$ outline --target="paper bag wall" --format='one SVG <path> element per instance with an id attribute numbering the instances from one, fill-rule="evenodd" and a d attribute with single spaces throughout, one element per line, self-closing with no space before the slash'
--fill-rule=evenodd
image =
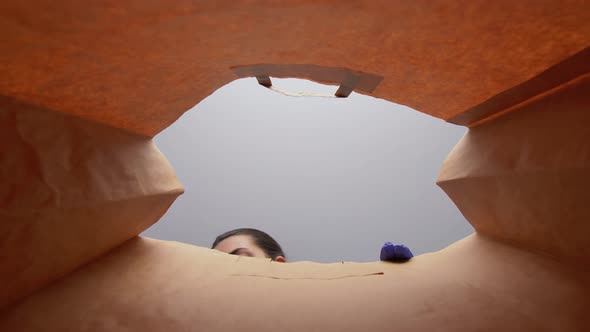
<path id="1" fill-rule="evenodd" d="M 0 260 L 0 329 L 11 331 L 190 330 L 225 331 L 231 328 L 256 331 L 301 330 L 341 331 L 524 330 L 584 331 L 588 325 L 588 205 L 585 200 L 588 177 L 588 90 L 585 76 L 590 70 L 590 14 L 583 1 L 469 1 L 240 2 L 91 2 L 40 1 L 0 3 L 0 138 L 0 244 L 3 254 Z M 479 233 L 438 253 L 422 256 L 404 266 L 381 263 L 326 265 L 300 263 L 283 265 L 223 255 L 197 247 L 133 238 L 162 215 L 181 189 L 171 169 L 149 139 L 214 90 L 242 75 L 303 77 L 334 84 L 413 107 L 428 114 L 475 127 L 452 153 L 441 173 L 440 183 Z"/>
<path id="2" fill-rule="evenodd" d="M 155 135 L 204 98 L 237 78 L 232 67 L 265 64 L 275 65 L 275 70 L 255 74 L 308 78 L 335 85 L 347 84 L 357 92 L 388 100 L 446 120 L 463 113 L 455 122 L 465 125 L 516 104 L 570 80 L 590 68 L 590 12 L 585 1 L 487 0 L 458 1 L 438 0 L 419 1 L 387 0 L 318 1 L 314 0 L 272 1 L 207 1 L 177 0 L 172 4 L 166 0 L 89 2 L 33 0 L 24 2 L 13 0 L 0 3 L 0 49 L 9 51 L 0 52 L 0 95 L 83 117 L 150 136 Z M 343 77 L 335 73 L 325 75 L 321 70 L 296 65 L 349 69 L 351 75 Z M 366 74 L 383 78 L 376 86 L 359 89 Z"/>
<path id="3" fill-rule="evenodd" d="M 590 275 L 587 251 L 588 235 L 587 215 L 590 210 L 585 192 L 590 166 L 589 114 L 588 77 L 581 78 L 515 109 L 505 115 L 475 127 L 453 151 L 443 167 L 439 182 L 477 229 L 477 233 L 439 252 L 416 257 L 408 263 L 348 263 L 320 264 L 307 262 L 277 263 L 266 260 L 228 255 L 211 250 L 177 243 L 136 238 L 89 265 L 4 311 L 0 316 L 0 327 L 4 330 L 35 331 L 95 331 L 114 330 L 137 331 L 189 330 L 222 331 L 237 329 L 244 331 L 432 331 L 585 331 L 590 323 L 587 311 L 590 301 Z"/>
<path id="4" fill-rule="evenodd" d="M 452 151 L 443 165 L 438 182 L 478 233 L 487 234 L 499 240 L 555 257 L 562 261 L 586 269 L 590 266 L 590 73 L 573 81 L 556 91 L 552 91 L 529 102 L 498 118 L 471 129 Z"/>
<path id="5" fill-rule="evenodd" d="M 174 200 L 183 190 L 170 166 L 149 138 L 115 129 L 71 116 L 34 108 L 29 105 L 13 103 L 4 105 L 0 112 L 0 177 L 1 181 L 0 192 L 0 303 L 1 307 L 58 278 L 63 276 L 141 232 L 160 218 Z"/>
<path id="6" fill-rule="evenodd" d="M 585 331 L 589 323 L 587 309 L 590 302 L 587 273 L 532 253 L 473 235 L 440 252 L 420 256 L 405 264 L 383 263 L 345 263 L 323 264 L 300 262 L 282 264 L 260 259 L 233 256 L 185 244 L 137 238 L 67 278 L 49 287 L 0 314 L 0 329 L 7 331 L 232 331 L 323 331 L 330 332 L 353 331 L 559 331 Z"/>

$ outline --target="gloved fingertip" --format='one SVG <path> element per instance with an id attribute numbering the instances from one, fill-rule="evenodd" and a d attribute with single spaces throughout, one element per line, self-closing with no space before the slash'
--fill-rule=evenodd
<path id="1" fill-rule="evenodd" d="M 399 262 L 403 262 L 407 261 L 413 257 L 413 255 L 409 248 L 404 245 L 396 245 L 390 242 L 385 242 L 381 249 L 380 260 L 382 261 Z"/>

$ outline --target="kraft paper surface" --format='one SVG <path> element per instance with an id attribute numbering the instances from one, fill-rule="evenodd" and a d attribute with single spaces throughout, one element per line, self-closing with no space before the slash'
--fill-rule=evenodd
<path id="1" fill-rule="evenodd" d="M 0 315 L 0 331 L 210 331 L 396 331 L 582 331 L 590 322 L 587 312 L 589 304 L 588 273 L 526 251 L 473 235 L 439 252 L 416 257 L 405 264 L 380 262 L 361 264 L 332 264 L 319 266 L 311 262 L 277 263 L 255 258 L 242 257 L 238 263 L 235 256 L 185 244 L 137 238 L 72 275 L 28 298 Z M 262 275 L 298 276 L 306 270 L 325 275 L 336 273 L 355 274 L 361 271 L 380 271 L 384 274 L 327 280 L 288 278 L 266 278 L 234 275 L 238 264 L 250 264 Z"/>
<path id="2" fill-rule="evenodd" d="M 385 0 L 355 1 L 173 1 L 59 1 L 36 0 L 32 1 L 3 1 L 0 5 L 0 64 L 0 95 L 58 111 L 70 113 L 148 136 L 152 136 L 164 129 L 201 100 L 238 77 L 230 68 L 260 64 L 281 65 L 309 65 L 347 69 L 384 78 L 369 95 L 405 105 L 443 119 L 449 119 L 472 108 L 478 108 L 456 122 L 466 125 L 567 81 L 589 71 L 590 62 L 590 11 L 585 1 L 488 0 L 462 1 L 435 0 L 421 1 Z M 547 75 L 539 81 L 533 79 L 553 66 L 558 66 L 559 75 Z M 337 84 L 338 75 L 324 78 L 325 83 Z M 491 98 L 510 89 L 510 95 L 497 100 Z M 298 73 L 313 80 L 316 74 Z"/>
<path id="3" fill-rule="evenodd" d="M 0 264 L 0 331 L 225 331 L 238 328 L 245 331 L 527 331 L 585 331 L 590 324 L 589 228 L 590 102 L 590 13 L 584 1 L 256 1 L 98 1 L 1 1 L 0 6 Z M 135 237 L 161 217 L 183 189 L 168 163 L 150 139 L 198 102 L 231 80 L 252 75 L 268 85 L 267 76 L 295 76 L 341 86 L 344 96 L 352 90 L 406 105 L 445 120 L 472 127 L 444 164 L 438 181 L 478 233 L 437 253 L 419 256 L 406 263 L 280 263 L 232 256 L 199 247 Z"/>
<path id="4" fill-rule="evenodd" d="M 183 190 L 170 166 L 150 139 L 71 116 L 32 108 L 27 105 L 12 104 L 10 108 L 0 108 L 0 212 L 0 307 L 5 305 L 62 276 L 143 231 L 161 217 L 174 200 Z"/>
<path id="5" fill-rule="evenodd" d="M 471 129 L 450 153 L 441 170 L 438 183 L 477 231 L 526 248 L 571 261 L 575 264 L 590 267 L 590 76 L 586 75 L 561 89 L 520 107 L 505 115 Z"/>

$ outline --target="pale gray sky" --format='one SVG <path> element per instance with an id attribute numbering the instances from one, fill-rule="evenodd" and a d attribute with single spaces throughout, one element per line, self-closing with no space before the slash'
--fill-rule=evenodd
<path id="1" fill-rule="evenodd" d="M 464 133 L 465 129 L 391 102 L 353 93 L 348 99 L 285 96 L 260 86 L 254 78 L 237 80 L 223 87 L 204 100 L 155 138 L 155 142 L 172 164 L 186 190 L 160 221 L 145 232 L 144 236 L 189 243 L 209 247 L 218 234 L 237 227 L 253 227 L 268 232 L 283 246 L 289 260 L 310 260 L 322 262 L 378 260 L 380 247 L 386 241 L 405 244 L 416 254 L 439 250 L 474 231 L 446 195 L 434 184 L 444 158 Z M 338 88 L 295 79 L 273 80 L 274 85 L 291 92 L 303 91 L 330 94 Z"/>

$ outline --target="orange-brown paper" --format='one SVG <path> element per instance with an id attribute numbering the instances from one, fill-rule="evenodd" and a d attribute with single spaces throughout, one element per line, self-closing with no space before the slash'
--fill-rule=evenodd
<path id="1" fill-rule="evenodd" d="M 9 104 L 0 110 L 0 200 L 0 308 L 37 288 L 68 273 L 141 232 L 160 218 L 174 200 L 183 190 L 169 164 L 150 139 L 71 116 L 33 108 L 29 105 Z"/>
<path id="2" fill-rule="evenodd" d="M 383 78 L 370 94 L 443 119 L 455 119 L 456 123 L 467 125 L 564 83 L 590 70 L 590 12 L 586 1 L 488 0 L 454 1 L 444 0 L 377 0 L 205 1 L 183 0 L 121 1 L 5 0 L 0 3 L 0 95 L 83 117 L 146 135 L 153 136 L 175 121 L 179 116 L 219 88 L 239 77 L 231 68 L 260 64 L 274 65 L 267 75 L 308 78 L 335 85 L 347 83 L 334 71 L 292 65 L 340 68 Z M 464 117 L 453 118 L 469 110 Z"/>
<path id="3" fill-rule="evenodd" d="M 250 331 L 526 331 L 585 331 L 590 326 L 589 221 L 590 108 L 588 78 L 590 68 L 590 12 L 583 1 L 244 1 L 212 2 L 186 1 L 91 2 L 34 0 L 0 2 L 0 331 L 224 331 L 235 329 Z M 438 181 L 478 233 L 436 253 L 420 256 L 405 264 L 380 263 L 326 265 L 306 262 L 283 264 L 232 256 L 189 245 L 135 237 L 159 218 L 182 190 L 171 168 L 149 139 L 209 94 L 238 77 L 254 76 L 267 86 L 271 76 L 301 77 L 340 86 L 341 97 L 353 90 L 400 103 L 440 118 L 472 127 L 444 164 Z"/>
<path id="4" fill-rule="evenodd" d="M 497 239 L 551 256 L 585 269 L 590 268 L 590 74 L 571 82 L 560 89 L 539 97 L 498 118 L 471 129 L 452 151 L 443 166 L 438 180 L 439 184 L 478 232 L 490 235 Z"/>
<path id="5" fill-rule="evenodd" d="M 589 322 L 587 311 L 590 301 L 588 286 L 588 273 L 532 253 L 502 244 L 474 234 L 440 252 L 419 256 L 404 264 L 379 262 L 319 264 L 308 262 L 280 263 L 254 258 L 233 256 L 207 249 L 179 243 L 137 238 L 78 272 L 38 293 L 0 315 L 0 329 L 4 331 L 197 331 L 218 332 L 231 331 L 274 332 L 325 331 L 329 332 L 366 331 L 384 332 L 395 331 L 584 331 Z"/>
<path id="6" fill-rule="evenodd" d="M 389 331 L 393 330 L 416 331 L 585 331 L 590 323 L 586 310 L 590 305 L 590 273 L 587 257 L 587 217 L 589 206 L 585 203 L 589 155 L 589 128 L 587 87 L 589 79 L 582 78 L 506 114 L 474 128 L 453 151 L 443 167 L 439 182 L 479 232 L 436 253 L 419 256 L 404 264 L 382 263 L 352 263 L 320 264 L 307 262 L 279 263 L 259 259 L 227 255 L 216 251 L 178 243 L 136 238 L 78 271 L 0 312 L 0 329 L 10 331 L 99 331 L 112 330 L 141 331 L 183 331 L 187 330 L 224 331 L 238 328 L 244 331 Z"/>

